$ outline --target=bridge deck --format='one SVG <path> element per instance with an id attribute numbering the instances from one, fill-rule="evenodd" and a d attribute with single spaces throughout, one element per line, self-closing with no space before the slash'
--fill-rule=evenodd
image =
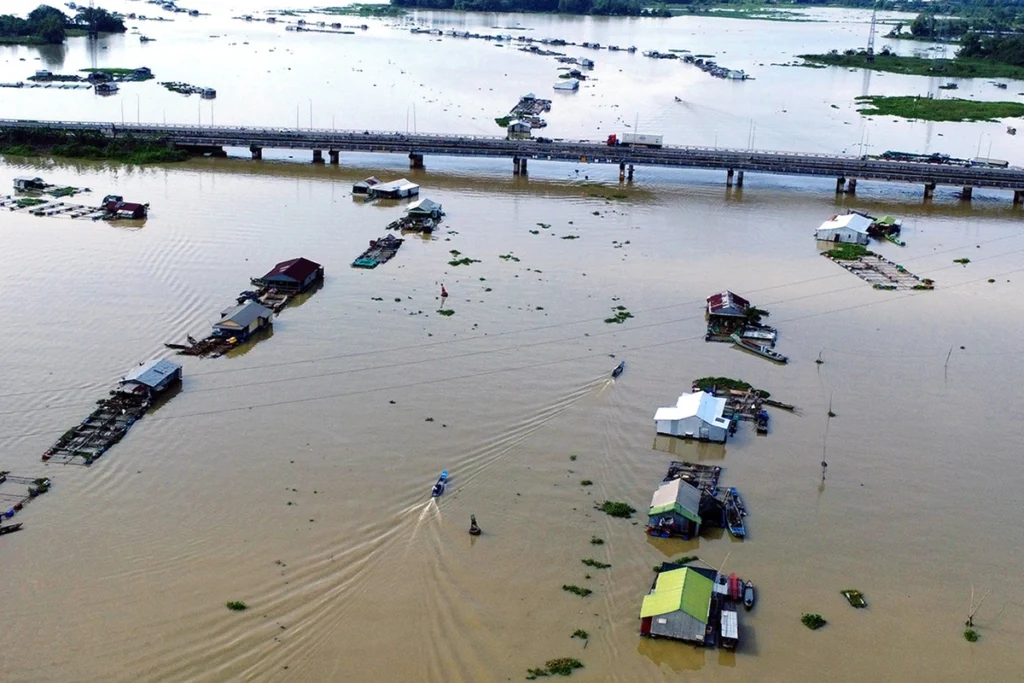
<path id="1" fill-rule="evenodd" d="M 726 170 L 788 175 L 799 175 L 973 187 L 1024 190 L 1024 167 L 1001 168 L 877 159 L 845 155 L 712 148 L 693 146 L 666 146 L 658 148 L 611 146 L 595 141 L 551 140 L 510 140 L 499 137 L 364 131 L 221 126 L 205 126 L 13 120 L 0 120 L 0 131 L 37 131 L 51 133 L 94 133 L 113 138 L 132 136 L 184 147 L 242 147 L 395 153 L 429 155 L 522 158 L 544 160 L 643 165 Z"/>

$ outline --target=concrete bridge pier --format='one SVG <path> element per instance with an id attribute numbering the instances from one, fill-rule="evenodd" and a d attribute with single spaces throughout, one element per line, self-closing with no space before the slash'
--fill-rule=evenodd
<path id="1" fill-rule="evenodd" d="M 734 169 L 727 169 L 727 178 L 726 183 L 727 187 L 732 187 L 733 183 L 734 173 Z"/>
<path id="2" fill-rule="evenodd" d="M 210 156 L 216 158 L 226 158 L 228 155 L 223 147 L 218 146 L 211 149 Z"/>
<path id="3" fill-rule="evenodd" d="M 925 184 L 924 189 L 924 199 L 928 200 L 932 199 L 934 192 L 936 188 L 936 183 L 933 182 Z"/>
<path id="4" fill-rule="evenodd" d="M 422 154 L 419 154 L 410 152 L 408 156 L 410 161 L 410 169 L 421 169 L 425 168 Z"/>
<path id="5" fill-rule="evenodd" d="M 857 180 L 858 179 L 852 178 L 847 181 L 847 187 L 846 192 L 849 194 L 854 195 L 856 194 Z"/>
<path id="6" fill-rule="evenodd" d="M 519 170 L 521 175 L 528 175 L 528 167 L 527 163 L 529 158 L 524 157 L 519 159 Z"/>
<path id="7" fill-rule="evenodd" d="M 628 165 L 627 174 L 627 178 L 629 182 L 633 182 L 634 171 L 634 167 L 633 163 Z"/>
<path id="8" fill-rule="evenodd" d="M 962 201 L 971 201 L 973 192 L 973 187 L 969 186 L 963 186 L 960 197 Z"/>
<path id="9" fill-rule="evenodd" d="M 838 177 L 836 180 L 836 191 L 835 189 L 836 194 L 840 194 L 845 191 L 846 179 L 845 177 Z"/>
<path id="10" fill-rule="evenodd" d="M 318 149 L 313 149 L 313 155 L 312 162 L 315 164 L 320 164 L 324 163 L 324 160 L 322 150 Z"/>
<path id="11" fill-rule="evenodd" d="M 520 158 L 516 156 L 512 158 L 513 168 L 513 175 L 520 175 Z"/>
<path id="12" fill-rule="evenodd" d="M 1024 190 L 1015 190 L 1013 200 L 1014 205 L 1024 204 Z"/>
<path id="13" fill-rule="evenodd" d="M 333 165 L 339 165 L 339 160 L 340 152 L 337 150 L 329 150 L 329 163 Z"/>
<path id="14" fill-rule="evenodd" d="M 250 145 L 250 150 L 253 160 L 262 160 L 262 152 L 263 148 L 255 145 Z"/>
<path id="15" fill-rule="evenodd" d="M 736 178 L 736 188 L 743 188 L 744 178 L 744 171 L 739 171 Z"/>

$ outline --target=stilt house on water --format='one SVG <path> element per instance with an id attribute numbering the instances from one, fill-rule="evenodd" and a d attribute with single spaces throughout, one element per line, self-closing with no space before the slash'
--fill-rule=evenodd
<path id="1" fill-rule="evenodd" d="M 182 366 L 169 360 L 161 359 L 155 359 L 139 365 L 121 379 L 118 391 L 121 393 L 139 395 L 150 395 L 162 392 L 175 382 L 182 379 Z"/>
<path id="2" fill-rule="evenodd" d="M 707 571 L 714 575 L 714 570 L 701 570 L 691 567 L 659 572 L 652 590 L 643 600 L 641 611 L 641 634 L 645 636 L 671 638 L 704 646 L 707 637 L 712 605 L 713 579 L 707 575 Z"/>
<path id="3" fill-rule="evenodd" d="M 213 325 L 214 334 L 219 337 L 236 339 L 240 342 L 244 341 L 255 332 L 272 324 L 273 311 L 254 301 L 250 301 L 228 308 L 221 312 L 221 320 Z"/>
<path id="4" fill-rule="evenodd" d="M 352 191 L 356 194 L 369 194 L 369 189 L 382 183 L 380 180 L 374 176 L 372 176 L 361 181 L 354 183 Z"/>
<path id="5" fill-rule="evenodd" d="M 415 202 L 406 210 L 406 214 L 411 218 L 438 218 L 444 215 L 442 205 L 429 199 L 425 198 Z"/>
<path id="6" fill-rule="evenodd" d="M 707 312 L 711 321 L 732 322 L 732 321 L 741 322 L 746 318 L 747 312 L 751 307 L 751 302 L 727 290 L 723 292 L 709 296 L 707 300 Z"/>
<path id="7" fill-rule="evenodd" d="M 675 479 L 662 483 L 653 495 L 648 514 L 648 533 L 653 536 L 667 537 L 672 536 L 681 536 L 685 539 L 698 536 L 701 523 L 700 509 L 702 496 L 700 490 L 680 479 Z"/>
<path id="8" fill-rule="evenodd" d="M 418 195 L 420 186 L 404 178 L 386 183 L 381 183 L 368 187 L 367 193 L 371 198 L 388 199 L 400 199 Z"/>
<path id="9" fill-rule="evenodd" d="M 292 293 L 298 293 L 306 290 L 323 278 L 324 270 L 321 265 L 305 258 L 301 257 L 279 263 L 262 277 L 251 279 L 252 284 L 260 288 L 275 289 L 281 292 Z"/>
<path id="10" fill-rule="evenodd" d="M 721 443 L 726 441 L 731 420 L 723 416 L 727 400 L 702 392 L 694 392 L 680 396 L 675 406 L 659 408 L 654 417 L 657 433 L 661 434 Z"/>
<path id="11" fill-rule="evenodd" d="M 869 244 L 869 230 L 873 222 L 870 218 L 856 213 L 849 213 L 844 215 L 834 216 L 820 226 L 815 233 L 816 240 L 838 243 L 850 243 L 864 245 Z"/>

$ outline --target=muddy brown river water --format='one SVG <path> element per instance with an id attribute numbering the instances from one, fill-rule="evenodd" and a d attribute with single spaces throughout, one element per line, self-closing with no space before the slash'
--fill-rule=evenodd
<path id="1" fill-rule="evenodd" d="M 11 683 L 86 681 L 506 681 L 554 657 L 578 657 L 580 681 L 1017 680 L 1023 668 L 1024 601 L 1018 416 L 1024 413 L 1019 343 L 1024 254 L 1019 212 L 998 192 L 963 206 L 944 194 L 926 205 L 911 188 L 863 185 L 860 198 L 834 198 L 829 182 L 763 178 L 729 191 L 716 174 L 643 171 L 633 187 L 617 187 L 607 168 L 536 164 L 529 178 L 512 178 L 504 164 L 429 159 L 424 173 L 411 174 L 400 157 L 362 156 L 334 168 L 228 159 L 144 169 L 8 159 L 0 164 L 0 188 L 26 174 L 152 203 L 145 226 L 0 215 L 0 469 L 53 477 L 53 491 L 18 515 L 26 530 L 0 540 L 4 585 L 0 678 Z M 166 353 L 162 343 L 199 335 L 254 275 L 300 254 L 326 265 L 324 288 L 277 318 L 272 336 L 229 358 L 184 360 L 184 387 L 91 468 L 45 466 L 38 457 L 135 363 Z M 658 562 L 689 553 L 755 581 L 759 605 L 740 617 L 741 645 L 735 654 L 639 638 L 638 611 Z M 720 464 L 751 510 L 744 542 L 712 530 L 691 542 L 650 539 L 639 525 L 592 509 L 604 499 L 627 501 L 642 512 L 672 458 Z M 704 375 L 741 377 L 800 409 L 772 412 L 772 434 L 757 438 L 747 424 L 723 447 L 654 437 L 652 414 Z M 818 255 L 812 229 L 848 206 L 900 216 L 908 246 L 872 247 L 938 285 L 933 292 L 880 292 Z M 352 200 L 351 183 L 371 175 L 414 178 L 449 214 L 431 240 L 410 236 L 394 260 L 371 272 L 348 266 L 404 205 Z M 723 344 L 704 343 L 703 298 L 728 287 L 769 310 L 791 364 L 782 368 Z M 991 591 L 975 618 L 982 640 L 971 645 L 961 636 L 973 585 L 977 597 Z M 432 503 L 429 486 L 445 467 L 452 473 L 447 494 Z M 3 94 L 0 115 L 20 115 L 28 96 Z M 865 592 L 870 608 L 853 610 L 838 592 L 853 587 Z M 830 623 L 814 633 L 798 621 L 803 612 L 820 612 Z M 635 316 L 619 326 L 603 322 L 619 304 Z M 573 582 L 595 591 L 582 599 L 560 589 Z M 437 314 L 442 282 L 453 316 Z M 479 262 L 453 268 L 451 249 Z M 485 532 L 477 539 L 466 534 L 473 513 Z M 612 564 L 607 570 L 582 566 L 587 556 Z M 248 602 L 245 613 L 225 610 L 228 599 Z M 622 358 L 627 371 L 615 382 L 607 376 Z M 590 632 L 588 646 L 569 637 L 576 628 Z"/>

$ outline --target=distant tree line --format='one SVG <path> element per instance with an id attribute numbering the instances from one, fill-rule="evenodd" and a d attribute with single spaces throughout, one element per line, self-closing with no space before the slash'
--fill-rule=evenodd
<path id="1" fill-rule="evenodd" d="M 957 53 L 957 57 L 986 59 L 1024 67 L 1024 35 L 1009 35 L 1005 36 L 993 35 L 982 35 L 973 32 L 965 35 L 961 41 L 961 47 Z"/>
<path id="2" fill-rule="evenodd" d="M 528 12 L 628 16 L 672 16 L 667 10 L 656 8 L 652 9 L 648 8 L 638 0 L 391 0 L 392 5 L 403 7 L 431 9 L 450 9 L 466 11 L 503 12 Z"/>
<path id="3" fill-rule="evenodd" d="M 68 30 L 87 30 L 94 21 L 97 31 L 108 32 L 126 32 L 123 21 L 101 8 L 79 8 L 75 17 L 69 17 L 60 10 L 50 6 L 41 5 L 23 18 L 13 15 L 0 15 L 0 42 L 24 42 L 44 44 L 59 44 L 65 41 Z"/>

